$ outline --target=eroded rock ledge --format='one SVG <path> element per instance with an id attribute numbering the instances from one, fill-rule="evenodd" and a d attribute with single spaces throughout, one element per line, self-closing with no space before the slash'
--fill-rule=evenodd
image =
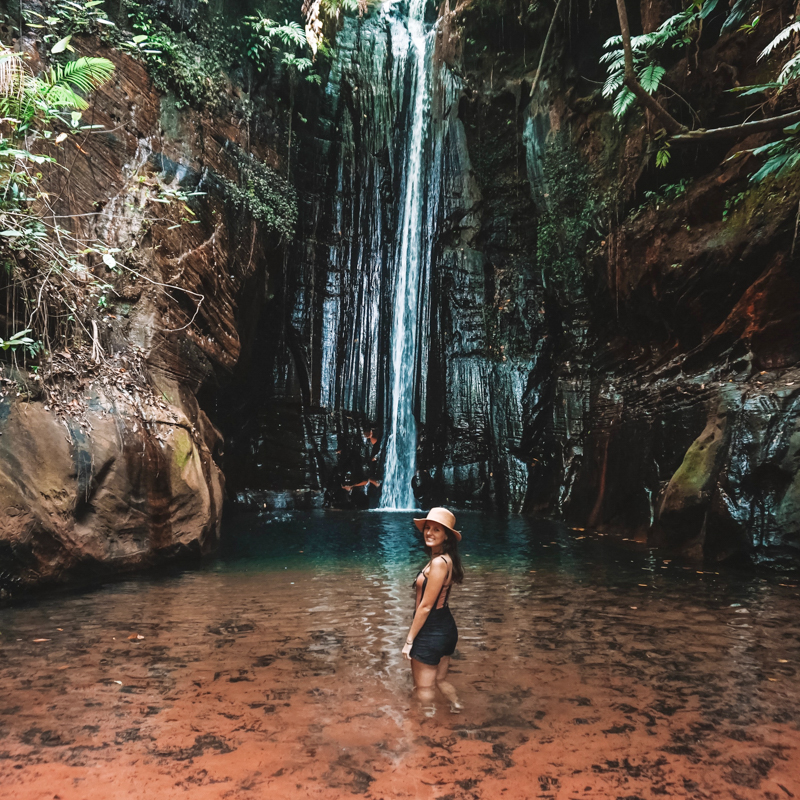
<path id="1" fill-rule="evenodd" d="M 69 215 L 80 233 L 118 248 L 116 270 L 99 263 L 92 270 L 108 287 L 94 334 L 90 327 L 82 346 L 60 345 L 36 374 L 6 364 L 0 385 L 0 594 L 20 588 L 125 571 L 180 558 L 199 557 L 214 550 L 218 541 L 224 491 L 222 438 L 196 398 L 231 374 L 241 354 L 241 332 L 253 324 L 268 286 L 271 263 L 283 259 L 278 241 L 229 201 L 229 187 L 237 182 L 237 159 L 248 158 L 281 170 L 283 158 L 269 145 L 283 135 L 283 112 L 268 107 L 278 101 L 268 93 L 254 102 L 263 113 L 245 127 L 236 88 L 229 84 L 215 112 L 178 107 L 173 96 L 156 91 L 141 61 L 87 39 L 73 41 L 85 52 L 110 58 L 116 66 L 113 80 L 94 95 L 86 117 L 101 128 L 77 148 L 68 139 L 60 156 L 67 168 L 54 173 L 49 188 L 58 198 L 57 213 Z"/>

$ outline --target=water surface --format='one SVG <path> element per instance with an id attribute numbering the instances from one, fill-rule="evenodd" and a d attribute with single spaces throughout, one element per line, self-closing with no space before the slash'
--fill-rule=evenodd
<path id="1" fill-rule="evenodd" d="M 800 685 L 796 673 L 800 650 L 797 580 L 786 577 L 717 573 L 665 560 L 644 547 L 530 519 L 459 513 L 467 578 L 450 599 L 461 637 L 451 673 L 466 710 L 452 716 L 444 704 L 429 719 L 412 703 L 409 671 L 400 654 L 413 606 L 412 579 L 424 560 L 409 515 L 378 512 L 275 513 L 230 519 L 220 559 L 197 570 L 109 584 L 94 591 L 58 596 L 0 612 L 0 780 L 5 798 L 199 797 L 204 798 L 629 798 L 781 798 L 800 796 Z"/>

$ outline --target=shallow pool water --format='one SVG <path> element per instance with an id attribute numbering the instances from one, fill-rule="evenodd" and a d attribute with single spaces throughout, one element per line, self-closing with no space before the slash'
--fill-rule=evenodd
<path id="1" fill-rule="evenodd" d="M 230 519 L 219 559 L 198 569 L 109 584 L 93 591 L 60 595 L 0 612 L 0 784 L 5 798 L 199 797 L 204 798 L 629 798 L 786 798 L 800 795 L 800 680 L 800 625 L 797 580 L 784 576 L 752 576 L 669 562 L 640 545 L 530 519 L 460 513 L 466 580 L 450 597 L 461 638 L 450 675 L 466 708 L 454 716 L 443 702 L 429 719 L 412 702 L 409 669 L 400 654 L 413 609 L 412 579 L 425 560 L 409 515 L 378 512 L 278 512 Z"/>

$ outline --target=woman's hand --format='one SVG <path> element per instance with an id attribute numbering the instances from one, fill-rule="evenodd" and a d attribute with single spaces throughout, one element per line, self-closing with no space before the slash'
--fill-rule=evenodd
<path id="1" fill-rule="evenodd" d="M 402 650 L 402 653 L 405 658 L 410 661 L 411 659 L 410 652 L 413 645 L 406 642 Z"/>

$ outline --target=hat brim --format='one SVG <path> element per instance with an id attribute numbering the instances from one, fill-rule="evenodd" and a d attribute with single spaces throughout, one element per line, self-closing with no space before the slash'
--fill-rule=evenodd
<path id="1" fill-rule="evenodd" d="M 420 532 L 423 532 L 424 527 L 424 523 L 429 521 L 434 522 L 441 525 L 447 530 L 451 532 L 455 536 L 457 541 L 461 541 L 462 537 L 461 533 L 454 529 L 450 528 L 442 523 L 435 520 L 429 520 L 427 517 L 422 519 L 413 519 L 413 522 Z"/>

